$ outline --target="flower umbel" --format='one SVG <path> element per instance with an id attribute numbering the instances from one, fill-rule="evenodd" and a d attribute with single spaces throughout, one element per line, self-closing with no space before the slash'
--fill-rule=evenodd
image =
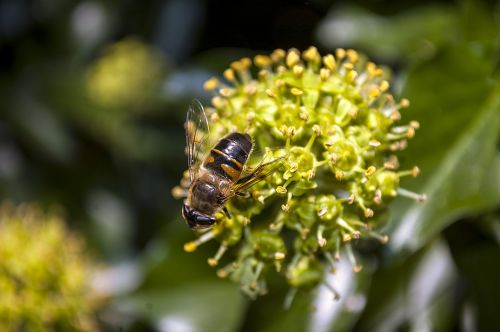
<path id="1" fill-rule="evenodd" d="M 399 172 L 396 152 L 405 148 L 408 140 L 414 136 L 419 124 L 415 120 L 405 125 L 395 125 L 400 119 L 400 110 L 410 105 L 406 98 L 397 102 L 389 92 L 388 76 L 385 71 L 353 50 L 337 49 L 335 56 L 331 54 L 322 57 L 314 46 L 301 53 L 294 48 L 286 52 L 280 48 L 269 55 L 258 55 L 254 59 L 244 58 L 233 63 L 223 74 L 224 79 L 212 78 L 205 83 L 205 89 L 213 93 L 212 107 L 207 108 L 212 135 L 220 138 L 232 131 L 246 132 L 253 138 L 256 150 L 265 152 L 268 158 L 284 157 L 278 170 L 250 189 L 251 198 L 233 198 L 227 204 L 231 219 L 221 213 L 215 226 L 184 247 L 188 251 L 193 251 L 202 243 L 214 239 L 221 243 L 219 250 L 207 262 L 216 267 L 226 251 L 233 249 L 237 259 L 218 270 L 219 277 L 228 277 L 240 283 L 243 290 L 252 297 L 266 293 L 266 273 L 270 268 L 281 272 L 292 288 L 311 288 L 323 282 L 325 270 L 332 271 L 336 261 L 344 252 L 351 261 L 354 272 L 361 270 L 351 247 L 352 240 L 362 238 L 374 238 L 385 244 L 389 238 L 374 231 L 383 221 L 388 202 L 398 195 L 422 201 L 426 197 L 398 187 L 402 176 L 418 176 L 419 168 Z"/>
<path id="2" fill-rule="evenodd" d="M 55 215 L 44 214 L 33 205 L 21 205 L 16 207 L 9 203 L 3 203 L 0 208 L 0 331 L 51 331 L 55 330 L 68 331 L 93 331 L 98 329 L 93 314 L 99 306 L 100 301 L 97 296 L 90 291 L 91 269 L 90 261 L 83 255 L 83 242 L 74 234 L 70 234 L 61 219 Z"/>
<path id="3" fill-rule="evenodd" d="M 103 55 L 94 63 L 89 68 L 87 73 L 86 84 L 87 92 L 92 100 L 98 105 L 123 111 L 133 108 L 140 108 L 152 100 L 155 92 L 158 88 L 162 74 L 163 64 L 159 55 L 152 49 L 145 44 L 136 39 L 128 38 L 107 47 Z"/>

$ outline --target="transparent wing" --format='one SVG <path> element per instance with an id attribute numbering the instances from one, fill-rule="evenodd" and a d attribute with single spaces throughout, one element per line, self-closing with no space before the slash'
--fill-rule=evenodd
<path id="1" fill-rule="evenodd" d="M 237 182 L 232 188 L 232 190 L 235 194 L 240 193 L 248 189 L 259 182 L 263 180 L 277 170 L 285 159 L 285 157 L 280 157 L 267 162 L 264 161 L 259 165 L 251 170 L 249 174 L 246 175 L 241 178 Z"/>
<path id="2" fill-rule="evenodd" d="M 185 126 L 186 138 L 186 151 L 188 158 L 188 166 L 191 180 L 192 182 L 198 170 L 200 159 L 207 153 L 207 144 L 209 133 L 209 127 L 207 117 L 204 109 L 202 105 L 198 100 L 194 99 L 191 103 L 187 113 Z"/>

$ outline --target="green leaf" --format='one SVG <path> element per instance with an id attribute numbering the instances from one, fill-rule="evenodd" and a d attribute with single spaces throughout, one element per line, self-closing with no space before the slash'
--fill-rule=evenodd
<path id="1" fill-rule="evenodd" d="M 421 128 L 401 157 L 404 166 L 409 167 L 415 164 L 421 168 L 422 176 L 409 182 L 403 183 L 403 187 L 409 186 L 416 191 L 426 193 L 429 199 L 424 203 L 412 203 L 404 202 L 400 199 L 395 202 L 392 223 L 392 239 L 389 245 L 393 252 L 404 250 L 412 252 L 424 245 L 443 229 L 458 218 L 490 209 L 500 204 L 500 161 L 496 152 L 499 131 L 500 109 L 500 89 L 498 83 L 491 79 L 491 61 L 471 45 L 461 45 L 449 49 L 432 60 L 415 67 L 409 74 L 404 93 L 412 102 L 412 108 L 404 111 L 405 121 L 412 119 L 420 120 Z"/>
<path id="2" fill-rule="evenodd" d="M 317 34 L 320 42 L 327 47 L 334 48 L 340 46 L 354 47 L 366 50 L 373 56 L 392 61 L 402 58 L 428 58 L 442 44 L 457 35 L 457 9 L 442 5 L 431 5 L 399 14 L 389 19 L 360 9 L 351 7 L 343 8 L 333 11 L 319 26 Z"/>
<path id="3" fill-rule="evenodd" d="M 414 62 L 430 59 L 442 49 L 453 43 L 459 43 L 470 42 L 490 53 L 495 52 L 498 44 L 498 29 L 494 19 L 493 10 L 483 3 L 471 0 L 465 0 L 456 5 L 433 4 L 423 6 L 399 13 L 391 17 L 385 17 L 354 7 L 338 8 L 331 12 L 319 26 L 317 32 L 319 42 L 330 48 L 341 47 L 353 47 L 361 49 L 378 58 L 387 61 L 397 61 L 404 60 Z"/>
<path id="4" fill-rule="evenodd" d="M 211 281 L 207 282 L 192 283 L 170 289 L 150 290 L 141 291 L 132 296 L 122 300 L 118 304 L 118 308 L 125 312 L 137 314 L 150 320 L 160 331 L 173 331 L 183 328 L 188 331 L 234 331 L 238 330 L 245 305 L 245 300 L 235 285 L 227 281 Z"/>
<path id="5" fill-rule="evenodd" d="M 471 317 L 469 325 L 479 331 L 500 331 L 500 320 L 498 320 L 498 300 L 500 296 L 500 288 L 498 282 L 500 278 L 500 265 L 494 263 L 500 261 L 500 250 L 498 232 L 494 231 L 500 227 L 500 216 L 498 211 L 496 215 L 492 214 L 462 221 L 454 225 L 446 234 L 455 260 L 455 264 L 463 280 L 464 287 L 458 300 Z"/>
<path id="6" fill-rule="evenodd" d="M 451 255 L 444 241 L 435 241 L 422 250 L 414 254 L 404 261 L 398 261 L 394 264 L 383 266 L 374 274 L 367 305 L 365 310 L 354 330 L 367 331 L 387 331 L 406 330 L 400 328 L 404 326 L 409 327 L 408 330 L 420 331 L 421 330 L 446 331 L 450 330 L 452 306 L 456 296 L 454 285 L 457 280 L 457 275 Z"/>
<path id="7" fill-rule="evenodd" d="M 235 331 L 240 325 L 245 311 L 247 299 L 241 294 L 238 285 L 226 279 L 222 280 L 216 276 L 216 269 L 206 264 L 206 258 L 211 256 L 216 252 L 216 243 L 207 243 L 200 247 L 193 253 L 183 252 L 183 244 L 196 238 L 183 221 L 178 220 L 167 226 L 162 240 L 150 245 L 142 262 L 145 272 L 145 277 L 140 288 L 132 294 L 116 299 L 115 307 L 120 311 L 128 315 L 144 319 L 162 330 L 170 331 L 176 330 L 175 326 L 183 326 L 191 331 Z"/>

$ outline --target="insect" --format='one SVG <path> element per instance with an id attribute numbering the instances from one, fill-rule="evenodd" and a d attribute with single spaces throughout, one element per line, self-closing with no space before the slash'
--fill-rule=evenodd
<path id="1" fill-rule="evenodd" d="M 268 162 L 261 162 L 254 170 L 248 171 L 246 164 L 254 147 L 251 136 L 245 133 L 235 132 L 229 134 L 221 139 L 209 150 L 208 140 L 209 132 L 209 126 L 204 108 L 199 101 L 193 100 L 188 110 L 185 126 L 190 183 L 188 192 L 182 208 L 182 216 L 192 229 L 201 229 L 211 227 L 216 221 L 215 214 L 221 209 L 229 219 L 230 215 L 225 205 L 228 200 L 236 195 L 248 197 L 247 189 L 264 179 L 276 169 L 282 157 Z"/>

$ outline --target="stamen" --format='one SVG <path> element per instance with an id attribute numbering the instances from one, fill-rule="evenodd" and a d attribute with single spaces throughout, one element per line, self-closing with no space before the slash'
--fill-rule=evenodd
<path id="1" fill-rule="evenodd" d="M 367 235 L 378 240 L 383 244 L 384 244 L 388 243 L 389 239 L 389 236 L 387 235 L 382 235 L 372 231 L 366 233 Z"/>
<path id="2" fill-rule="evenodd" d="M 422 202 L 426 201 L 427 197 L 427 195 L 425 194 L 418 194 L 416 193 L 403 188 L 398 188 L 397 191 L 398 194 L 404 197 L 406 197 L 412 199 L 413 199 L 418 202 Z"/>
<path id="3" fill-rule="evenodd" d="M 333 273 L 335 272 L 335 260 L 332 256 L 330 252 L 325 252 L 323 253 L 331 268 L 330 272 Z"/>
<path id="4" fill-rule="evenodd" d="M 350 232 L 354 238 L 359 238 L 360 232 L 355 229 L 351 226 L 350 226 L 348 222 L 347 222 L 343 219 L 339 217 L 338 219 L 337 217 L 337 224 Z"/>
<path id="5" fill-rule="evenodd" d="M 323 281 L 323 285 L 329 289 L 333 295 L 334 300 L 339 300 L 340 298 L 340 293 L 331 285 L 325 281 Z"/>
<path id="6" fill-rule="evenodd" d="M 337 236 L 335 244 L 335 254 L 334 259 L 337 261 L 341 260 L 340 259 L 340 238 L 341 237 Z"/>
<path id="7" fill-rule="evenodd" d="M 297 51 L 292 49 L 292 50 L 289 51 L 286 58 L 286 63 L 289 68 L 291 68 L 295 65 L 300 61 L 300 57 L 298 53 L 297 55 Z"/>
<path id="8" fill-rule="evenodd" d="M 209 241 L 214 238 L 217 234 L 218 233 L 213 230 L 211 230 L 201 235 L 200 237 L 193 241 L 189 242 L 184 245 L 184 250 L 187 252 L 192 252 L 196 250 L 198 246 Z"/>
<path id="9" fill-rule="evenodd" d="M 408 170 L 397 172 L 397 175 L 400 177 L 408 176 L 410 175 L 414 177 L 417 177 L 420 173 L 420 169 L 416 166 L 415 166 L 410 170 Z"/>
<path id="10" fill-rule="evenodd" d="M 373 166 L 369 166 L 367 170 L 366 169 L 365 174 L 368 178 L 369 177 L 375 173 L 377 169 L 376 168 L 376 167 L 372 165 Z"/>
<path id="11" fill-rule="evenodd" d="M 240 264 L 236 262 L 233 262 L 226 265 L 226 266 L 216 271 L 217 276 L 221 278 L 225 278 L 231 274 L 235 271 L 240 267 Z"/>
<path id="12" fill-rule="evenodd" d="M 235 82 L 236 81 L 236 77 L 233 69 L 229 68 L 223 72 L 223 74 L 224 78 L 231 82 Z"/>
<path id="13" fill-rule="evenodd" d="M 323 62 L 326 67 L 331 71 L 335 71 L 336 67 L 336 62 L 334 56 L 331 54 L 329 54 L 323 57 Z"/>
<path id="14" fill-rule="evenodd" d="M 353 272 L 359 272 L 362 270 L 362 266 L 358 263 L 354 254 L 352 248 L 351 244 L 349 242 L 345 244 L 345 245 L 348 258 L 351 263 Z"/>
<path id="15" fill-rule="evenodd" d="M 208 260 L 208 264 L 213 267 L 217 265 L 219 261 L 222 257 L 228 248 L 228 247 L 224 242 L 219 246 L 218 250 L 213 258 L 209 258 Z"/>
<path id="16" fill-rule="evenodd" d="M 302 77 L 302 75 L 304 71 L 304 67 L 301 65 L 295 65 L 293 68 L 293 72 L 296 77 L 298 78 Z"/>
<path id="17" fill-rule="evenodd" d="M 283 304 L 284 309 L 286 310 L 290 309 L 298 290 L 298 288 L 293 287 L 291 288 L 290 288 L 285 297 Z"/>
<path id="18" fill-rule="evenodd" d="M 374 201 L 375 204 L 380 205 L 382 202 L 382 193 L 380 189 L 377 189 L 375 192 L 373 201 Z"/>
<path id="19" fill-rule="evenodd" d="M 318 244 L 320 247 L 324 247 L 326 245 L 327 241 L 323 236 L 324 228 L 324 224 L 323 226 L 322 224 L 318 226 L 317 232 L 316 236 L 317 235 Z"/>
<path id="20" fill-rule="evenodd" d="M 204 83 L 203 87 L 205 91 L 212 91 L 216 89 L 219 85 L 219 81 L 214 77 L 212 77 Z"/>

